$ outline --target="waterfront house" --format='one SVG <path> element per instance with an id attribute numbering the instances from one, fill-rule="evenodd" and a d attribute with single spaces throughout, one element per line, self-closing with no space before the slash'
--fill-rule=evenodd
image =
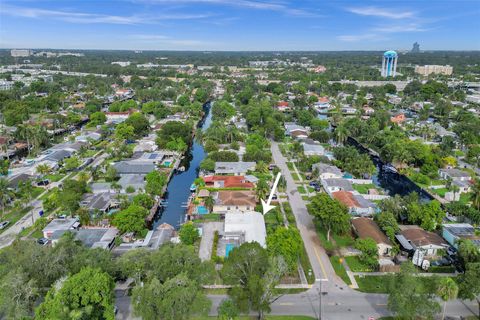
<path id="1" fill-rule="evenodd" d="M 308 139 L 304 142 L 302 142 L 303 149 L 305 157 L 306 156 L 324 156 L 325 154 L 325 149 L 320 143 L 310 139 Z"/>
<path id="2" fill-rule="evenodd" d="M 392 244 L 386 235 L 382 232 L 377 224 L 371 219 L 363 217 L 351 219 L 352 228 L 360 239 L 372 238 L 376 242 L 379 256 L 390 255 L 392 248 Z"/>
<path id="3" fill-rule="evenodd" d="M 130 111 L 122 112 L 105 112 L 107 119 L 106 123 L 113 123 L 117 124 L 125 121 L 133 112 L 132 110 L 128 110 Z"/>
<path id="4" fill-rule="evenodd" d="M 456 223 L 454 224 L 443 224 L 442 229 L 442 235 L 445 240 L 452 246 L 458 249 L 458 240 L 465 239 L 471 240 L 480 250 L 480 234 L 477 234 L 475 229 L 472 225 L 465 223 Z"/>
<path id="5" fill-rule="evenodd" d="M 152 163 L 146 163 L 139 161 L 131 160 L 127 160 L 129 161 L 123 161 L 117 162 L 112 165 L 115 169 L 119 175 L 128 174 L 147 174 L 152 171 L 156 170 L 156 165 Z"/>
<path id="6" fill-rule="evenodd" d="M 215 174 L 218 175 L 237 175 L 242 176 L 246 175 L 248 171 L 254 171 L 255 169 L 256 163 L 254 162 L 243 162 L 239 161 L 241 162 L 216 162 L 215 165 Z"/>
<path id="7" fill-rule="evenodd" d="M 145 174 L 122 174 L 119 179 L 117 183 L 121 186 L 121 192 L 126 194 L 129 187 L 134 189 L 136 193 L 137 192 L 141 190 L 145 190 L 146 185 Z"/>
<path id="8" fill-rule="evenodd" d="M 322 185 L 324 189 L 327 193 L 332 194 L 333 192 L 342 191 L 346 191 L 350 192 L 354 191 L 352 184 L 349 180 L 341 178 L 329 178 L 327 179 L 322 179 L 320 180 Z"/>
<path id="9" fill-rule="evenodd" d="M 215 197 L 215 203 L 213 208 L 213 212 L 219 213 L 238 212 L 245 212 L 249 211 L 254 210 L 257 202 L 255 192 L 248 190 L 221 190 L 216 193 Z"/>
<path id="10" fill-rule="evenodd" d="M 249 189 L 254 188 L 254 184 L 249 181 L 243 176 L 226 176 L 215 175 L 211 176 L 204 176 L 203 179 L 207 187 L 220 188 L 242 188 Z"/>
<path id="11" fill-rule="evenodd" d="M 468 172 L 460 170 L 455 168 L 450 168 L 452 169 L 440 169 L 438 172 L 441 178 L 447 180 L 452 179 L 450 180 L 457 181 L 467 181 L 471 180 L 471 176 Z"/>
<path id="12" fill-rule="evenodd" d="M 115 243 L 115 239 L 118 234 L 118 229 L 114 228 L 109 228 L 96 227 L 92 228 L 83 228 L 76 230 L 58 230 L 53 233 L 50 238 L 52 240 L 52 244 L 55 244 L 64 234 L 68 232 L 73 233 L 75 240 L 80 241 L 85 247 L 94 249 L 95 248 L 101 248 L 107 250 L 112 249 Z"/>
<path id="13" fill-rule="evenodd" d="M 341 178 L 343 175 L 340 169 L 335 166 L 323 163 L 317 163 L 312 165 L 312 171 L 318 170 L 318 175 L 320 179 L 326 179 Z"/>

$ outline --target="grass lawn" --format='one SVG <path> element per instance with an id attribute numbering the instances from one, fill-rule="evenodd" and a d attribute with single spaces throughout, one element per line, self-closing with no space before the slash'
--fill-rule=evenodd
<path id="1" fill-rule="evenodd" d="M 438 188 L 436 189 L 430 189 L 430 191 L 442 197 L 445 197 L 445 193 L 449 191 L 448 190 L 447 188 Z"/>
<path id="2" fill-rule="evenodd" d="M 470 199 L 471 193 L 462 193 L 460 196 L 459 202 L 463 204 L 466 204 L 470 202 L 472 200 Z"/>
<path id="3" fill-rule="evenodd" d="M 19 220 L 31 210 L 33 208 L 30 206 L 27 207 L 21 210 L 13 209 L 9 212 L 4 215 L 2 221 L 9 221 L 10 223 L 8 227 L 2 230 L 0 230 L 0 234 L 2 233 L 17 222 Z"/>
<path id="4" fill-rule="evenodd" d="M 371 189 L 375 189 L 375 185 L 373 184 L 353 184 L 352 187 L 357 191 L 362 194 L 368 194 L 368 190 Z"/>
<path id="5" fill-rule="evenodd" d="M 296 189 L 298 190 L 300 194 L 306 194 L 306 191 L 304 186 L 300 186 Z"/>
<path id="6" fill-rule="evenodd" d="M 352 284 L 351 283 L 351 282 L 344 267 L 341 263 L 340 261 L 340 257 L 336 256 L 329 257 L 336 274 L 348 285 Z"/>
<path id="7" fill-rule="evenodd" d="M 334 248 L 333 244 L 331 242 L 327 241 L 327 231 L 325 230 L 321 227 L 317 225 L 316 230 L 317 230 L 317 234 L 321 243 L 323 248 L 326 250 L 333 250 Z"/>
<path id="8" fill-rule="evenodd" d="M 219 221 L 221 220 L 220 214 L 210 213 L 209 214 L 199 215 L 199 219 L 198 217 L 197 221 L 200 222 Z"/>
<path id="9" fill-rule="evenodd" d="M 51 182 L 56 182 L 62 179 L 65 175 L 63 174 L 57 173 L 53 173 L 55 174 L 49 174 L 45 176 L 45 179 L 47 179 Z"/>
<path id="10" fill-rule="evenodd" d="M 358 291 L 370 293 L 388 293 L 388 287 L 392 277 L 392 275 L 385 275 L 381 276 L 355 276 L 355 278 L 359 287 Z"/>
<path id="11" fill-rule="evenodd" d="M 302 199 L 305 201 L 310 201 L 310 197 L 306 195 L 302 195 Z"/>
<path id="12" fill-rule="evenodd" d="M 371 268 L 365 265 L 359 260 L 358 256 L 346 256 L 345 259 L 350 268 L 352 272 L 369 272 L 373 271 Z"/>
<path id="13" fill-rule="evenodd" d="M 287 162 L 287 166 L 290 171 L 294 171 L 293 163 L 289 162 Z"/>
<path id="14" fill-rule="evenodd" d="M 344 235 L 339 235 L 332 233 L 331 235 L 334 240 L 335 240 L 337 247 L 344 247 L 353 246 L 355 241 L 354 242 L 354 238 L 348 233 Z"/>
<path id="15" fill-rule="evenodd" d="M 291 172 L 292 176 L 295 182 L 296 181 L 300 181 L 300 177 L 296 172 L 292 171 Z"/>

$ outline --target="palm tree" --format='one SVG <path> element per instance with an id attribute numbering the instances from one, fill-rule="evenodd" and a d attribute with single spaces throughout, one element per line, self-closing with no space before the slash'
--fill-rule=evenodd
<path id="1" fill-rule="evenodd" d="M 480 210 L 480 179 L 476 179 L 475 182 L 472 187 L 471 198 L 473 205 L 477 210 Z"/>
<path id="2" fill-rule="evenodd" d="M 268 194 L 269 190 L 269 187 L 266 181 L 262 179 L 263 180 L 259 180 L 256 187 L 256 194 L 259 200 L 260 199 L 265 199 Z"/>
<path id="3" fill-rule="evenodd" d="M 262 161 L 259 161 L 256 165 L 255 171 L 259 173 L 263 173 L 264 174 L 268 173 L 268 167 L 266 163 Z"/>
<path id="4" fill-rule="evenodd" d="M 349 133 L 347 128 L 342 124 L 341 124 L 337 126 L 334 132 L 334 135 L 337 142 L 342 144 L 347 140 Z"/>
<path id="5" fill-rule="evenodd" d="M 213 209 L 214 203 L 215 205 L 215 200 L 212 196 L 208 196 L 208 197 L 204 199 L 204 204 L 207 209 L 211 212 Z"/>
<path id="6" fill-rule="evenodd" d="M 5 207 L 10 198 L 11 198 L 12 194 L 11 190 L 9 189 L 8 182 L 5 178 L 0 178 L 0 204 L 2 208 L 2 217 L 3 217 L 5 209 Z"/>
<path id="7" fill-rule="evenodd" d="M 50 166 L 48 164 L 42 163 L 44 164 L 39 164 L 36 168 L 37 173 L 38 173 L 43 176 L 48 174 L 51 170 Z"/>
<path id="8" fill-rule="evenodd" d="M 452 278 L 448 277 L 442 277 L 439 282 L 439 284 L 437 290 L 437 294 L 444 302 L 443 310 L 442 314 L 442 318 L 443 320 L 445 316 L 446 306 L 447 301 L 450 300 L 456 299 L 459 290 L 458 286 L 454 280 Z"/>

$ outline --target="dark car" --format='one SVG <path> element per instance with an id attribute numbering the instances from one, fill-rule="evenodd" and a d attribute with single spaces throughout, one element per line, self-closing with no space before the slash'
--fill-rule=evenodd
<path id="1" fill-rule="evenodd" d="M 37 182 L 37 186 L 46 186 L 50 184 L 50 181 L 47 179 L 43 179 L 45 180 L 41 180 Z"/>
<path id="2" fill-rule="evenodd" d="M 37 241 L 38 244 L 43 245 L 47 245 L 50 241 L 49 239 L 45 238 L 39 238 Z"/>
<path id="3" fill-rule="evenodd" d="M 277 200 L 278 198 L 279 197 L 275 194 L 272 195 L 272 200 Z"/>
<path id="4" fill-rule="evenodd" d="M 318 182 L 314 181 L 311 181 L 309 184 L 310 186 L 315 187 L 319 186 Z"/>

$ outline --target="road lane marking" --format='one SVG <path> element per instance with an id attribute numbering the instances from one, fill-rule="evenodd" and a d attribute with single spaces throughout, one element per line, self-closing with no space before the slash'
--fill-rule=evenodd
<path id="1" fill-rule="evenodd" d="M 314 244 L 313 249 L 314 247 L 314 251 L 317 257 L 317 259 L 320 265 L 324 278 L 324 279 L 328 279 L 328 277 L 325 270 L 324 266 L 322 262 L 319 254 L 316 247 L 315 246 Z"/>
<path id="2" fill-rule="evenodd" d="M 281 303 L 278 304 L 281 305 L 288 306 L 293 305 L 293 303 L 285 302 Z"/>

